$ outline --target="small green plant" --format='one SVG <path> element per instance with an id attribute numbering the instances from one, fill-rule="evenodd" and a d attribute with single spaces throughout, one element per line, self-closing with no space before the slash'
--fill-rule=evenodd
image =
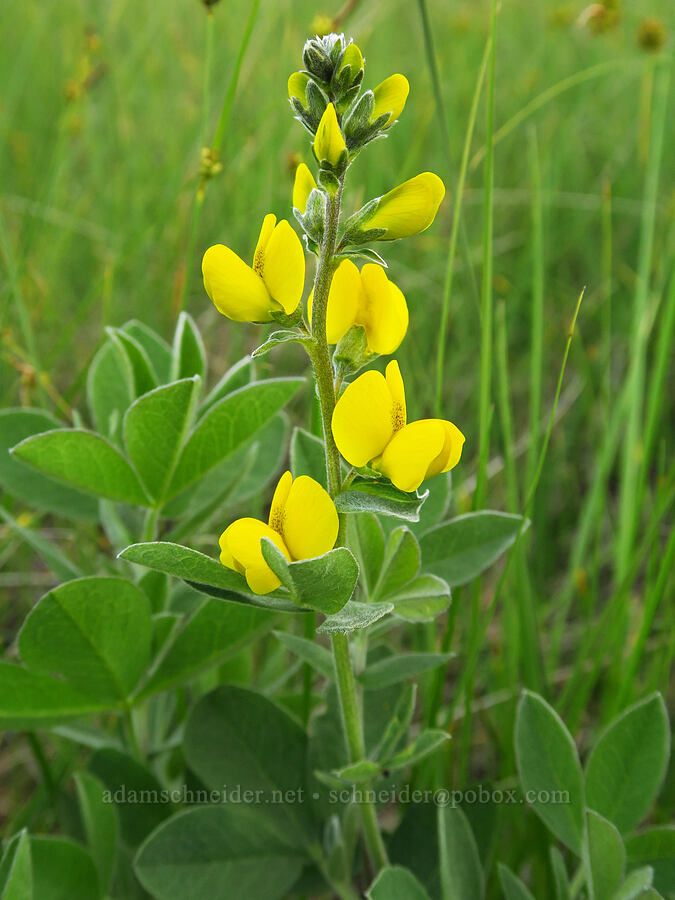
<path id="1" fill-rule="evenodd" d="M 460 463 L 465 436 L 452 422 L 438 418 L 409 421 L 403 379 L 395 359 L 381 372 L 363 367 L 397 350 L 409 328 L 407 303 L 377 248 L 430 227 L 445 193 L 439 177 L 424 172 L 346 215 L 345 179 L 358 155 L 394 127 L 406 104 L 409 82 L 397 73 L 372 90 L 364 90 L 364 58 L 355 43 L 332 34 L 308 41 L 288 87 L 292 110 L 311 136 L 317 176 L 303 163 L 297 168 L 292 205 L 305 245 L 288 222 L 266 214 L 250 266 L 221 243 L 208 249 L 202 262 L 206 291 L 220 312 L 232 321 L 274 323 L 278 327 L 252 355 L 236 362 L 208 392 L 206 354 L 195 321 L 181 312 L 172 347 L 137 320 L 109 330 L 87 373 L 88 421 L 70 429 L 40 410 L 2 411 L 0 482 L 9 493 L 37 510 L 99 525 L 102 540 L 96 559 L 74 547 L 69 555 L 1 510 L 3 517 L 63 583 L 43 596 L 20 627 L 17 661 L 0 663 L 0 727 L 25 732 L 42 771 L 48 804 L 69 803 L 59 820 L 64 837 L 29 834 L 15 817 L 0 865 L 0 898 L 92 900 L 115 898 L 266 900 L 337 896 L 346 900 L 480 900 L 495 871 L 507 900 L 533 896 L 518 875 L 501 865 L 472 826 L 474 801 L 452 792 L 445 756 L 451 733 L 437 725 L 448 648 L 435 649 L 434 621 L 448 612 L 452 588 L 472 582 L 518 541 L 528 525 L 527 517 L 486 510 L 449 518 L 450 470 Z M 673 894 L 674 831 L 662 826 L 635 833 L 658 793 L 669 759 L 668 719 L 660 696 L 654 695 L 621 714 L 598 739 L 582 772 L 576 748 L 562 721 L 544 699 L 526 691 L 517 711 L 515 746 L 522 797 L 548 830 L 540 836 L 551 897 L 617 900 Z M 311 377 L 260 377 L 259 358 L 289 342 L 306 350 Z M 405 636 L 420 627 L 432 635 L 432 650 L 413 647 Z M 306 251 L 317 259 L 312 289 L 303 305 Z M 287 404 L 305 409 L 310 428 L 291 427 Z M 501 786 L 489 787 L 490 809 L 505 801 Z M 43 752 L 44 736 L 60 748 L 56 760 Z"/>

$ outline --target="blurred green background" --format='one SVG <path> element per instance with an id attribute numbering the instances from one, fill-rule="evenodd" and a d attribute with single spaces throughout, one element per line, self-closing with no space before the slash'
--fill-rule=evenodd
<path id="1" fill-rule="evenodd" d="M 350 170 L 345 202 L 348 211 L 420 171 L 434 170 L 450 188 L 435 225 L 416 239 L 385 247 L 390 274 L 406 294 L 411 315 L 410 332 L 399 352 L 413 418 L 433 410 L 436 348 L 455 186 L 471 101 L 489 28 L 489 3 L 430 0 L 428 7 L 450 140 L 444 140 L 417 3 L 377 0 L 338 4 L 262 0 L 243 64 L 222 149 L 223 171 L 208 183 L 193 255 L 186 256 L 200 163 L 206 12 L 199 0 L 164 0 L 160 3 L 4 0 L 0 14 L 0 219 L 2 346 L 0 377 L 2 404 L 37 404 L 33 362 L 46 374 L 51 406 L 84 410 L 83 375 L 108 326 L 136 316 L 170 338 L 185 281 L 185 304 L 206 336 L 214 376 L 259 343 L 260 328 L 235 325 L 216 314 L 201 285 L 200 256 L 211 243 L 224 242 L 249 259 L 265 212 L 289 218 L 294 164 L 312 161 L 308 136 L 290 114 L 285 86 L 319 14 L 333 18 L 364 50 L 368 87 L 399 70 L 412 84 L 407 108 L 390 137 L 367 148 Z M 543 273 L 542 420 L 549 414 L 571 317 L 581 288 L 586 290 L 546 465 L 534 509 L 526 578 L 513 578 L 504 633 L 489 636 L 497 670 L 504 654 L 536 682 L 531 655 L 547 657 L 548 627 L 566 601 L 572 604 L 562 647 L 577 676 L 605 658 L 581 640 L 590 631 L 601 639 L 607 602 L 620 595 L 620 626 L 603 650 L 620 663 L 640 625 L 643 599 L 671 597 L 672 577 L 660 571 L 672 495 L 672 370 L 651 381 L 658 342 L 672 337 L 674 216 L 674 116 L 667 116 L 661 165 L 648 167 L 657 98 L 663 95 L 674 24 L 672 0 L 647 0 L 601 7 L 554 0 L 505 0 L 499 13 L 496 88 L 496 142 L 494 208 L 494 293 L 506 325 L 508 396 L 514 434 L 504 431 L 501 406 L 493 416 L 487 505 L 501 510 L 519 505 L 526 493 L 533 287 Z M 463 207 L 464 232 L 456 267 L 444 375 L 443 411 L 468 435 L 464 460 L 457 472 L 456 510 L 468 509 L 477 452 L 482 217 L 485 114 L 483 95 L 474 136 Z M 644 416 L 653 412 L 655 438 L 635 503 L 634 566 L 629 586 L 616 546 L 621 447 L 607 447 L 608 426 L 630 369 L 640 238 L 654 213 L 654 242 L 645 266 L 650 283 L 638 318 L 645 330 L 645 384 L 630 394 Z M 211 139 L 245 30 L 251 2 L 225 0 L 214 7 L 214 66 L 207 134 Z M 639 656 L 641 688 L 665 685 L 673 652 L 672 605 L 661 611 Z M 535 630 L 521 635 L 508 616 L 527 594 Z M 509 497 L 501 461 L 506 450 L 516 458 L 517 497 Z M 303 358 L 285 351 L 264 363 L 278 372 L 296 370 Z M 579 718 L 597 677 L 568 700 Z M 666 34 L 661 51 L 645 49 L 644 34 L 659 34 L 657 19 Z M 645 183 L 658 176 L 655 208 L 645 206 Z M 494 398 L 507 385 L 495 360 Z M 551 682 L 568 685 L 569 670 L 555 669 Z M 539 200 L 542 244 L 534 238 Z M 484 674 L 483 690 L 499 687 Z"/>

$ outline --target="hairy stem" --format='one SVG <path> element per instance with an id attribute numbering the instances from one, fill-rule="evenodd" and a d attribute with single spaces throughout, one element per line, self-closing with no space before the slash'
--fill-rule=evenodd
<path id="1" fill-rule="evenodd" d="M 337 633 L 332 636 L 332 647 L 338 687 L 343 725 L 349 753 L 350 762 L 355 763 L 365 758 L 365 746 L 361 713 L 358 702 L 347 636 L 341 633 Z M 359 804 L 365 841 L 372 864 L 376 872 L 388 864 L 387 853 L 378 824 L 375 807 L 372 802 L 362 799 Z"/>
<path id="2" fill-rule="evenodd" d="M 336 266 L 334 258 L 337 238 L 343 182 L 341 178 L 336 194 L 329 195 L 325 227 L 314 284 L 312 310 L 312 332 L 313 342 L 310 353 L 319 398 L 325 445 L 328 490 L 333 498 L 339 492 L 342 486 L 340 456 L 332 434 L 331 422 L 336 400 L 333 368 L 326 336 L 326 322 L 328 298 L 332 279 Z M 365 757 L 362 716 L 358 701 L 347 636 L 335 633 L 332 640 L 332 646 L 343 725 L 350 761 L 356 763 Z M 387 864 L 387 854 L 380 831 L 374 803 L 362 800 L 359 804 L 365 842 L 374 870 L 378 871 Z M 337 545 L 345 544 L 345 518 L 341 515 Z"/>

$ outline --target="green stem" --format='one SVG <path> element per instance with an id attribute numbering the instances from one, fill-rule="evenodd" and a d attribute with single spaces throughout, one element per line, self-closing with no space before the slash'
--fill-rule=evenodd
<path id="1" fill-rule="evenodd" d="M 343 725 L 349 754 L 350 762 L 355 763 L 365 758 L 365 746 L 361 714 L 358 702 L 347 637 L 341 633 L 337 633 L 332 636 L 332 647 L 338 687 Z M 372 864 L 376 872 L 388 864 L 387 854 L 379 827 L 374 803 L 362 799 L 359 804 L 365 841 Z"/>
<path id="2" fill-rule="evenodd" d="M 493 145 L 494 113 L 497 3 L 493 0 L 491 16 L 491 37 L 488 67 L 486 122 L 487 146 L 485 161 L 483 219 L 483 265 L 481 295 L 481 340 L 479 418 L 479 458 L 476 488 L 474 496 L 474 509 L 478 509 L 484 500 L 487 483 L 487 470 L 489 451 L 489 426 L 491 401 L 493 322 L 493 291 L 492 287 L 493 265 L 493 190 L 494 172 Z"/>
<path id="3" fill-rule="evenodd" d="M 436 364 L 436 383 L 435 412 L 437 417 L 441 417 L 445 347 L 448 324 L 450 303 L 458 238 L 460 227 L 462 206 L 470 149 L 472 141 L 479 102 L 490 52 L 491 38 L 489 38 L 484 53 L 474 91 L 455 194 L 455 199 L 447 261 L 439 331 Z"/>
<path id="4" fill-rule="evenodd" d="M 341 490 L 340 456 L 332 434 L 331 422 L 335 403 L 334 375 L 326 335 L 326 324 L 328 297 L 335 267 L 334 256 L 336 245 L 342 192 L 344 179 L 341 179 L 337 192 L 329 196 L 326 226 L 314 283 L 312 310 L 312 335 L 314 342 L 310 351 L 310 355 L 317 384 L 326 452 L 327 480 L 329 492 L 333 498 Z"/>
<path id="5" fill-rule="evenodd" d="M 312 310 L 312 344 L 309 351 L 317 386 L 325 444 L 328 491 L 334 498 L 341 488 L 341 471 L 340 456 L 332 434 L 331 422 L 336 400 L 333 368 L 326 336 L 326 320 L 329 291 L 335 267 L 334 255 L 336 247 L 340 213 L 340 206 L 344 180 L 343 176 L 335 195 L 329 195 L 326 222 L 314 284 Z M 337 676 L 341 712 L 350 761 L 357 762 L 366 757 L 361 713 L 358 702 L 347 637 L 337 633 L 332 640 L 333 657 Z M 374 803 L 362 800 L 360 807 L 364 838 L 373 867 L 377 871 L 387 864 L 387 854 L 379 828 Z M 344 544 L 345 518 L 341 514 L 338 544 Z"/>
<path id="6" fill-rule="evenodd" d="M 259 9 L 260 0 L 254 0 L 251 6 L 248 20 L 228 87 L 214 136 L 210 148 L 206 148 L 206 136 L 211 103 L 211 87 L 213 60 L 213 45 L 214 15 L 212 10 L 208 10 L 206 30 L 201 129 L 201 145 L 200 150 L 209 149 L 212 162 L 216 162 L 220 151 L 229 119 L 244 58 Z M 176 312 L 180 313 L 184 306 L 189 278 L 189 269 L 196 245 L 199 223 L 204 202 L 206 187 L 211 177 L 210 173 L 201 173 L 193 204 L 190 228 L 185 259 L 185 270 Z"/>

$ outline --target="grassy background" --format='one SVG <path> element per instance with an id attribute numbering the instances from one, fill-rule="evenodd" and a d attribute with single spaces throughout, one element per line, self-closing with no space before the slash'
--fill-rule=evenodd
<path id="1" fill-rule="evenodd" d="M 576 23 L 584 4 L 506 0 L 498 18 L 495 127 L 507 129 L 495 147 L 493 285 L 496 315 L 490 467 L 485 506 L 521 510 L 533 470 L 531 401 L 540 392 L 544 428 L 551 407 L 568 328 L 580 290 L 586 289 L 546 463 L 534 506 L 526 551 L 511 570 L 467 699 L 477 697 L 472 718 L 455 709 L 465 734 L 454 753 L 459 778 L 472 758 L 474 774 L 512 772 L 510 696 L 524 682 L 552 697 L 582 741 L 628 701 L 656 687 L 666 691 L 675 642 L 673 625 L 672 454 L 673 405 L 668 353 L 673 334 L 674 156 L 675 116 L 659 127 L 674 24 L 669 0 L 640 0 L 627 4 L 616 27 L 601 35 Z M 259 329 L 231 325 L 216 314 L 202 288 L 198 264 L 205 247 L 223 241 L 248 258 L 266 211 L 289 217 L 294 156 L 311 161 L 307 135 L 289 114 L 285 86 L 318 8 L 313 3 L 263 0 L 245 57 L 222 150 L 223 172 L 208 184 L 192 256 L 186 253 L 200 156 L 206 15 L 198 0 L 167 0 L 155 4 L 4 1 L 0 15 L 0 287 L 2 404 L 39 404 L 33 364 L 48 375 L 49 403 L 83 408 L 82 377 L 106 326 L 138 317 L 169 337 L 185 282 L 185 304 L 203 329 L 216 375 L 258 343 Z M 440 173 L 453 195 L 469 111 L 489 28 L 488 2 L 429 2 L 449 134 L 447 146 L 433 92 L 418 5 L 400 0 L 362 0 L 341 25 L 364 50 L 368 86 L 399 70 L 412 82 L 408 107 L 389 139 L 369 147 L 349 172 L 347 209 L 425 169 Z M 477 461 L 480 365 L 483 169 L 485 98 L 483 93 L 471 152 L 452 295 L 443 384 L 443 412 L 467 433 L 466 454 L 456 476 L 455 509 L 470 509 Z M 411 328 L 399 354 L 414 418 L 433 413 L 436 348 L 453 208 L 447 199 L 433 228 L 413 240 L 385 247 L 391 276 L 407 294 Z M 227 0 L 214 10 L 214 64 L 207 134 L 212 134 L 242 40 L 250 3 Z M 494 583 L 488 579 L 480 596 L 457 593 L 454 649 L 462 650 L 480 624 Z M 39 593 L 12 538 L 1 536 L 5 584 L 25 583 L 24 612 Z M 672 33 L 663 55 L 646 53 L 637 43 L 638 28 L 646 16 L 660 17 Z M 533 329 L 541 312 L 541 368 L 532 369 Z M 273 357 L 274 368 L 291 370 L 301 359 L 291 353 Z M 525 116 L 533 100 L 552 87 L 553 97 Z M 12 639 L 16 612 L 6 621 L 5 645 Z"/>

